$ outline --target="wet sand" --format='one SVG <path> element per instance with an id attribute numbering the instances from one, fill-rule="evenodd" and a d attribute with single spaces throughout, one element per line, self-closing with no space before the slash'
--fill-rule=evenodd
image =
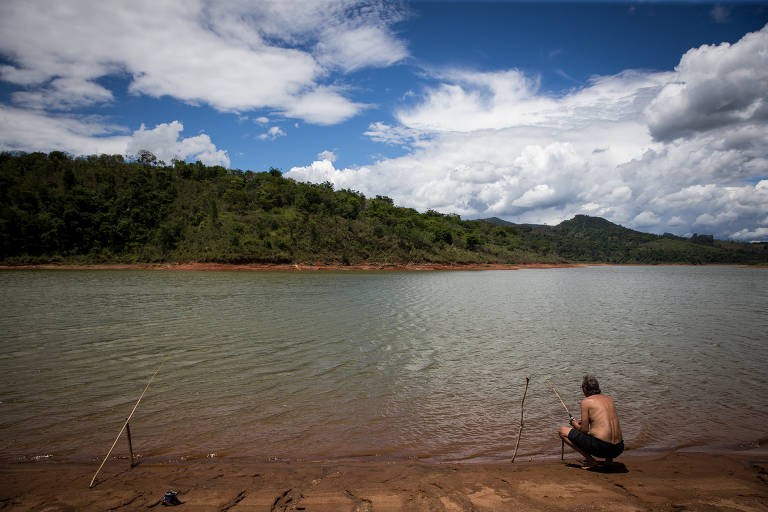
<path id="1" fill-rule="evenodd" d="M 87 487 L 98 464 L 45 462 L 0 464 L 0 509 L 39 511 L 107 510 L 136 510 L 161 509 L 161 499 L 167 490 L 178 490 L 182 511 L 446 511 L 641 511 L 755 511 L 768 510 L 768 453 L 720 455 L 693 453 L 671 453 L 646 457 L 623 456 L 607 473 L 580 469 L 576 458 L 566 454 L 566 461 L 525 462 L 486 464 L 429 464 L 417 462 L 320 463 L 260 463 L 220 459 L 162 463 L 146 461 L 129 470 L 127 460 L 110 460 L 92 489 Z"/>

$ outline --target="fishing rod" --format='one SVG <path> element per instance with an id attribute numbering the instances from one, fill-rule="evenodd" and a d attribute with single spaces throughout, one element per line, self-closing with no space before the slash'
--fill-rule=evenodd
<path id="1" fill-rule="evenodd" d="M 94 475 L 89 485 L 89 489 L 93 487 L 99 473 L 108 459 L 111 453 L 118 441 L 121 435 L 126 429 L 133 415 L 142 399 L 149 388 L 153 380 L 160 370 L 168 356 L 166 355 L 163 359 L 155 372 L 150 378 L 147 384 L 123 425 L 104 459 Z M 129 432 L 129 439 L 130 437 L 130 430 Z"/>
<path id="2" fill-rule="evenodd" d="M 558 392 L 555 387 L 549 379 L 550 378 L 545 379 L 557 397 L 564 408 L 569 417 L 571 422 L 575 421 L 574 417 L 570 412 L 568 408 L 560 396 Z"/>

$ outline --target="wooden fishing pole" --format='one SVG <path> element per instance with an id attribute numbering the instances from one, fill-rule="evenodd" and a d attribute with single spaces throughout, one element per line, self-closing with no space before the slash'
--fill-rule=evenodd
<path id="1" fill-rule="evenodd" d="M 123 425 L 104 459 L 94 475 L 88 487 L 92 488 L 99 473 L 108 459 L 123 432 L 127 427 L 129 422 L 153 380 L 165 362 L 165 357 L 158 368 L 150 378 L 147 384 Z"/>
<path id="2" fill-rule="evenodd" d="M 563 406 L 571 421 L 575 420 L 575 419 L 571 414 L 568 409 L 568 408 L 560 396 L 558 392 L 554 386 L 549 379 L 550 378 L 545 379 Z"/>
<path id="3" fill-rule="evenodd" d="M 524 423 L 523 417 L 524 409 L 524 403 L 527 392 L 530 377 L 526 375 L 526 382 L 523 397 L 521 403 L 521 414 L 519 431 L 518 433 L 515 450 L 512 458 L 512 462 L 514 463 L 518 450 L 519 446 Z"/>
<path id="4" fill-rule="evenodd" d="M 549 379 L 550 378 L 545 378 L 545 379 L 563 406 L 570 419 L 570 425 L 575 419 L 570 413 L 566 405 L 562 399 L 554 386 Z M 561 438 L 561 461 L 564 457 L 564 447 L 565 441 Z"/>

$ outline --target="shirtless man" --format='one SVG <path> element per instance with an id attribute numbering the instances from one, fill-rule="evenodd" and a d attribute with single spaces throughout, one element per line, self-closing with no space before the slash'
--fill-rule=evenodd
<path id="1" fill-rule="evenodd" d="M 585 375 L 582 382 L 582 390 L 586 398 L 581 403 L 581 419 L 568 421 L 571 426 L 562 426 L 559 430 L 559 434 L 563 441 L 583 455 L 588 465 L 594 466 L 600 464 L 593 456 L 605 458 L 607 462 L 611 462 L 613 458 L 617 457 L 624 451 L 624 444 L 614 403 L 611 398 L 601 394 L 597 378 L 591 375 Z"/>

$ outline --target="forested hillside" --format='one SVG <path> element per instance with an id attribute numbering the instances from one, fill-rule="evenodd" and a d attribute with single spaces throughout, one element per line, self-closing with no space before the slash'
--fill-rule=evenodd
<path id="1" fill-rule="evenodd" d="M 602 218 L 578 215 L 553 227 L 537 225 L 517 225 L 519 232 L 533 243 L 548 244 L 550 249 L 564 259 L 575 262 L 650 263 L 686 263 L 697 264 L 720 263 L 750 263 L 755 264 L 768 261 L 768 244 L 764 243 L 755 244 L 715 240 L 711 235 L 694 235 L 690 238 L 684 238 L 668 233 L 657 235 L 639 232 L 612 223 Z"/>
<path id="2" fill-rule="evenodd" d="M 74 263 L 141 262 L 230 262 L 359 264 L 364 263 L 517 263 L 582 261 L 628 263 L 765 263 L 768 259 L 768 244 L 748 244 L 716 241 L 704 236 L 693 239 L 639 233 L 598 218 L 578 216 L 555 227 L 463 220 L 459 217 L 398 207 L 387 197 L 368 198 L 353 190 L 334 190 L 330 184 L 307 184 L 284 178 L 279 171 L 251 172 L 177 161 L 168 166 L 146 152 L 131 162 L 116 154 L 74 158 L 62 152 L 20 154 L 0 153 L 0 260 L 6 264 L 59 262 Z"/>

